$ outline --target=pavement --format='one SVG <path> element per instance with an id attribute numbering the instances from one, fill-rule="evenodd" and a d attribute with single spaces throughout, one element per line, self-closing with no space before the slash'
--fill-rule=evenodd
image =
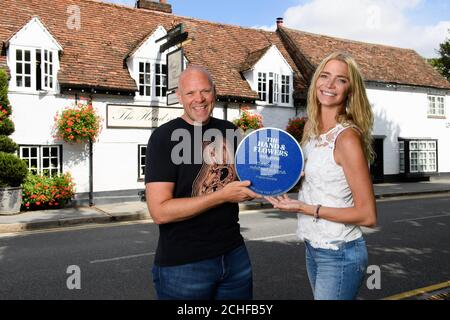
<path id="1" fill-rule="evenodd" d="M 96 224 L 116 222 L 147 220 L 152 221 L 147 209 L 146 203 L 141 201 L 113 203 L 90 206 L 81 206 L 58 209 L 24 212 L 14 215 L 0 215 L 0 233 L 12 233 L 42 229 L 57 228 L 96 223 Z M 434 181 L 420 182 L 386 183 L 374 185 L 375 194 L 377 199 L 408 196 L 413 196 L 437 194 L 446 194 L 450 195 L 450 179 L 443 179 Z M 250 210 L 266 209 L 272 207 L 268 202 L 262 199 L 239 203 L 241 213 Z M 297 195 L 293 193 L 288 195 L 294 199 Z"/>

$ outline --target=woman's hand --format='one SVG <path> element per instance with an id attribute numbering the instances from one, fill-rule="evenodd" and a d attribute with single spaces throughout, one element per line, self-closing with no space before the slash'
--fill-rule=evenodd
<path id="1" fill-rule="evenodd" d="M 274 207 L 275 208 L 280 210 L 284 212 L 290 212 L 301 213 L 302 210 L 305 205 L 306 204 L 298 200 L 290 199 L 285 193 L 283 196 L 273 197 L 265 197 L 266 200 L 271 203 Z"/>

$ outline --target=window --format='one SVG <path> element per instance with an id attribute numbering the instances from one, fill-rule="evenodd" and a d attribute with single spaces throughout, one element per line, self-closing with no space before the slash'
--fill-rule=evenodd
<path id="1" fill-rule="evenodd" d="M 50 50 L 32 49 L 15 49 L 15 84 L 17 88 L 27 88 L 37 90 L 53 90 L 55 86 L 55 76 L 54 78 L 55 67 L 54 52 Z"/>
<path id="2" fill-rule="evenodd" d="M 259 97 L 261 101 L 266 101 L 267 93 L 267 85 L 266 80 L 267 82 L 267 77 L 266 73 L 260 73 L 259 71 L 258 76 L 258 91 Z"/>
<path id="3" fill-rule="evenodd" d="M 151 85 L 150 78 L 151 80 L 150 67 L 150 63 L 146 62 L 140 62 L 139 65 L 139 94 L 142 96 L 150 96 L 151 94 Z"/>
<path id="4" fill-rule="evenodd" d="M 31 50 L 26 50 L 16 49 L 16 86 L 20 88 L 31 88 Z"/>
<path id="5" fill-rule="evenodd" d="M 259 100 L 265 102 L 269 104 L 279 104 L 277 103 L 290 104 L 290 76 L 285 75 L 281 75 L 281 85 L 280 82 L 280 75 L 276 73 L 270 72 L 268 73 L 258 72 L 258 88 Z M 281 90 L 281 100 L 280 97 L 280 88 Z"/>
<path id="6" fill-rule="evenodd" d="M 426 140 L 428 139 L 416 140 L 402 139 L 399 143 L 400 173 L 424 173 L 437 172 L 438 168 L 437 161 L 437 140 Z M 409 171 L 408 168 L 408 163 L 409 165 Z"/>
<path id="7" fill-rule="evenodd" d="M 290 76 L 282 75 L 281 80 L 281 102 L 286 104 L 290 103 Z"/>
<path id="8" fill-rule="evenodd" d="M 41 174 L 51 176 L 62 173 L 62 146 L 20 146 L 19 151 L 19 155 L 21 159 L 25 160 L 28 166 L 29 171 L 35 174 Z"/>
<path id="9" fill-rule="evenodd" d="M 138 148 L 138 164 L 139 172 L 138 176 L 139 180 L 144 180 L 145 178 L 145 171 L 146 153 L 147 145 L 139 145 Z"/>
<path id="10" fill-rule="evenodd" d="M 52 52 L 48 50 L 44 50 L 43 69 L 43 77 L 44 81 L 43 86 L 44 89 L 53 89 L 53 52 Z"/>
<path id="11" fill-rule="evenodd" d="M 165 97 L 166 95 L 166 91 L 167 71 L 167 65 L 163 64 L 156 63 L 155 66 L 155 82 L 156 96 L 159 97 Z"/>
<path id="12" fill-rule="evenodd" d="M 430 95 L 428 97 L 428 116 L 433 116 L 444 117 L 445 115 L 445 101 L 444 96 L 440 96 Z"/>

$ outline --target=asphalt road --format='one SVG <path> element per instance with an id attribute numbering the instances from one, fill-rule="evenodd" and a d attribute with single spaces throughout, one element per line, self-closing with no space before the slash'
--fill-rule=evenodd
<path id="1" fill-rule="evenodd" d="M 151 281 L 151 269 L 158 236 L 157 225 L 139 222 L 100 226 L 88 226 L 66 229 L 25 233 L 0 236 L 0 299 L 154 299 L 154 292 Z M 450 280 L 450 254 L 448 246 L 450 242 L 450 196 L 383 201 L 377 203 L 379 219 L 377 230 L 364 230 L 369 250 L 369 264 L 380 268 L 380 289 L 363 287 L 358 299 L 379 299 L 403 292 L 444 282 Z M 251 257 L 254 270 L 254 299 L 282 299 L 291 300 L 312 298 L 306 273 L 304 257 L 304 245 L 295 238 L 296 215 L 267 211 L 260 212 L 247 212 L 241 215 L 241 226 Z"/>

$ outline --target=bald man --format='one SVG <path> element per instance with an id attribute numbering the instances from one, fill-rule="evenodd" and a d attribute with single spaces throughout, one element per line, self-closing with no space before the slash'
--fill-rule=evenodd
<path id="1" fill-rule="evenodd" d="M 236 148 L 236 141 L 227 141 L 227 132 L 236 131 L 236 127 L 230 122 L 218 119 L 211 116 L 216 98 L 215 87 L 211 76 L 207 70 L 199 66 L 190 66 L 180 75 L 177 96 L 184 109 L 183 115 L 159 127 L 152 133 L 148 143 L 146 161 L 146 195 L 149 211 L 155 223 L 159 225 L 159 240 L 152 271 L 154 285 L 159 299 L 204 300 L 208 299 L 223 300 L 252 299 L 252 269 L 247 250 L 238 224 L 239 202 L 250 200 L 259 196 L 249 189 L 250 181 L 238 182 L 233 162 L 229 163 Z M 214 133 L 215 140 L 206 138 L 212 135 L 207 133 Z M 215 149 L 212 145 L 223 144 Z M 227 156 L 216 156 L 223 153 Z"/>

